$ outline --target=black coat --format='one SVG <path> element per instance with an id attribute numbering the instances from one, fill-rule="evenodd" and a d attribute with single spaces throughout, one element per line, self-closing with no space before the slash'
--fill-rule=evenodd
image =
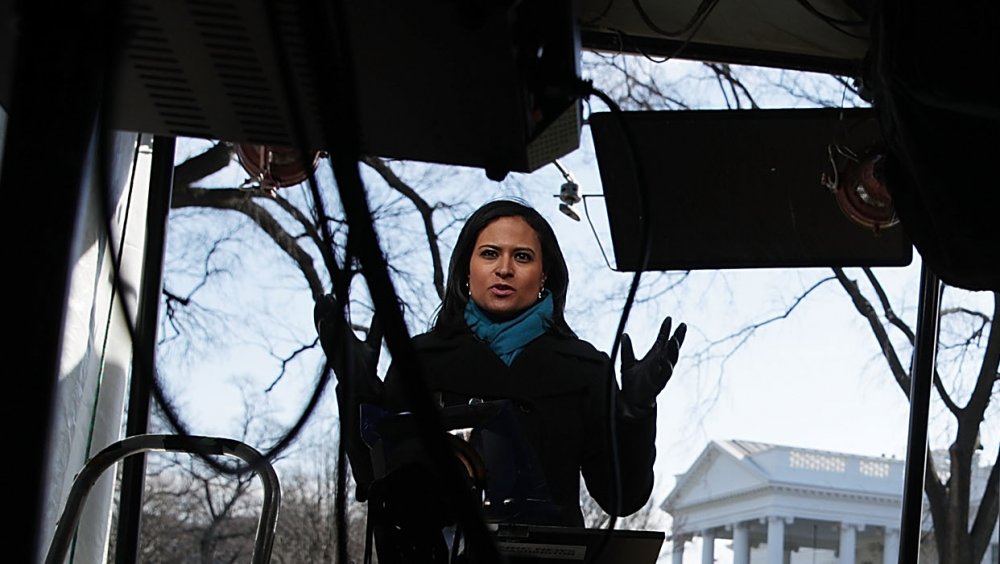
<path id="1" fill-rule="evenodd" d="M 615 507 L 608 427 L 609 357 L 583 340 L 546 334 L 529 343 L 509 367 L 484 343 L 468 332 L 446 337 L 432 332 L 415 337 L 413 342 L 428 389 L 436 394 L 443 406 L 464 405 L 476 398 L 486 401 L 511 399 L 522 432 L 538 458 L 552 498 L 562 509 L 556 525 L 584 526 L 580 506 L 580 478 L 582 473 L 589 493 L 607 513 L 623 516 L 636 512 L 646 503 L 652 490 L 656 410 L 646 416 L 636 418 L 624 414 L 620 407 L 616 408 L 616 430 L 622 493 L 618 512 Z M 409 405 L 400 380 L 408 374 L 394 365 L 387 374 L 380 403 L 389 410 L 406 411 Z M 371 470 L 354 468 L 361 492 L 367 487 L 365 475 Z"/>

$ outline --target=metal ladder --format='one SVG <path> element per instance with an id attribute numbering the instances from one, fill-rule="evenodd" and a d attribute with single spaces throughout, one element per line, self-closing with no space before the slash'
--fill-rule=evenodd
<path id="1" fill-rule="evenodd" d="M 148 434 L 129 437 L 108 446 L 88 461 L 75 478 L 44 564 L 60 564 L 64 562 L 87 496 L 102 473 L 123 458 L 139 453 L 151 451 L 163 451 L 232 456 L 240 458 L 249 464 L 262 480 L 264 491 L 264 501 L 258 524 L 251 563 L 256 564 L 265 564 L 269 562 L 273 546 L 274 534 L 280 503 L 280 488 L 276 473 L 268 460 L 255 449 L 237 440 L 201 436 L 161 435 Z"/>

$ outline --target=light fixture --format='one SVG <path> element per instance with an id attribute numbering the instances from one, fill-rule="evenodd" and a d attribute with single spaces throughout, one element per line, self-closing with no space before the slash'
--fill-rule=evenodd
<path id="1" fill-rule="evenodd" d="M 877 233 L 898 223 L 890 194 L 885 182 L 884 169 L 884 152 L 875 147 L 867 149 L 860 154 L 855 154 L 850 148 L 838 145 L 830 145 L 828 149 L 829 159 L 833 169 L 832 177 L 824 174 L 821 181 L 833 194 L 842 212 L 852 221 Z"/>
<path id="2" fill-rule="evenodd" d="M 245 143 L 236 145 L 236 153 L 240 164 L 250 176 L 242 186 L 270 190 L 299 184 L 307 180 L 310 172 L 316 168 L 322 155 L 321 151 L 313 151 L 303 155 L 299 150 L 291 147 Z M 302 155 L 310 161 L 309 165 L 303 162 Z"/>
<path id="3" fill-rule="evenodd" d="M 559 170 L 566 181 L 561 187 L 558 197 L 560 200 L 559 208 L 560 212 L 576 221 L 582 220 L 579 215 L 573 207 L 575 204 L 579 203 L 582 199 L 579 193 L 579 187 L 572 175 L 557 159 L 552 162 Z"/>

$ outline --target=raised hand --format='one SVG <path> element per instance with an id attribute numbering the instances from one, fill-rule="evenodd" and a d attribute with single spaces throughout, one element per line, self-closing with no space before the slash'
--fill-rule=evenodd
<path id="1" fill-rule="evenodd" d="M 685 323 L 679 324 L 675 332 L 671 335 L 672 318 L 668 316 L 663 322 L 656 340 L 646 355 L 640 360 L 636 359 L 630 337 L 627 333 L 622 336 L 621 351 L 621 367 L 622 395 L 626 405 L 638 412 L 647 412 L 655 406 L 656 397 L 670 379 L 679 357 L 679 352 L 685 337 L 687 328 Z"/>

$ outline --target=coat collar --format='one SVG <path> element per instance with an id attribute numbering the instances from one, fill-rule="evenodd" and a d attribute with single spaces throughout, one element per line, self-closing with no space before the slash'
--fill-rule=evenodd
<path id="1" fill-rule="evenodd" d="M 527 346 L 530 348 L 543 347 L 561 355 L 576 357 L 582 360 L 597 362 L 603 362 L 607 360 L 607 356 L 589 343 L 579 338 L 567 337 L 561 337 L 551 333 L 545 333 Z M 475 336 L 470 332 L 465 332 L 448 335 L 443 335 L 433 331 L 416 336 L 414 340 L 414 344 L 418 351 L 444 351 L 470 345 L 471 342 L 478 342 Z"/>
<path id="2" fill-rule="evenodd" d="M 479 341 L 470 333 L 445 336 L 429 333 L 415 337 L 414 342 L 418 355 L 423 360 L 429 387 L 438 391 L 448 391 L 474 397 L 504 397 L 528 399 L 580 391 L 603 380 L 607 357 L 585 341 L 546 334 L 531 342 L 508 368 L 485 343 Z"/>

